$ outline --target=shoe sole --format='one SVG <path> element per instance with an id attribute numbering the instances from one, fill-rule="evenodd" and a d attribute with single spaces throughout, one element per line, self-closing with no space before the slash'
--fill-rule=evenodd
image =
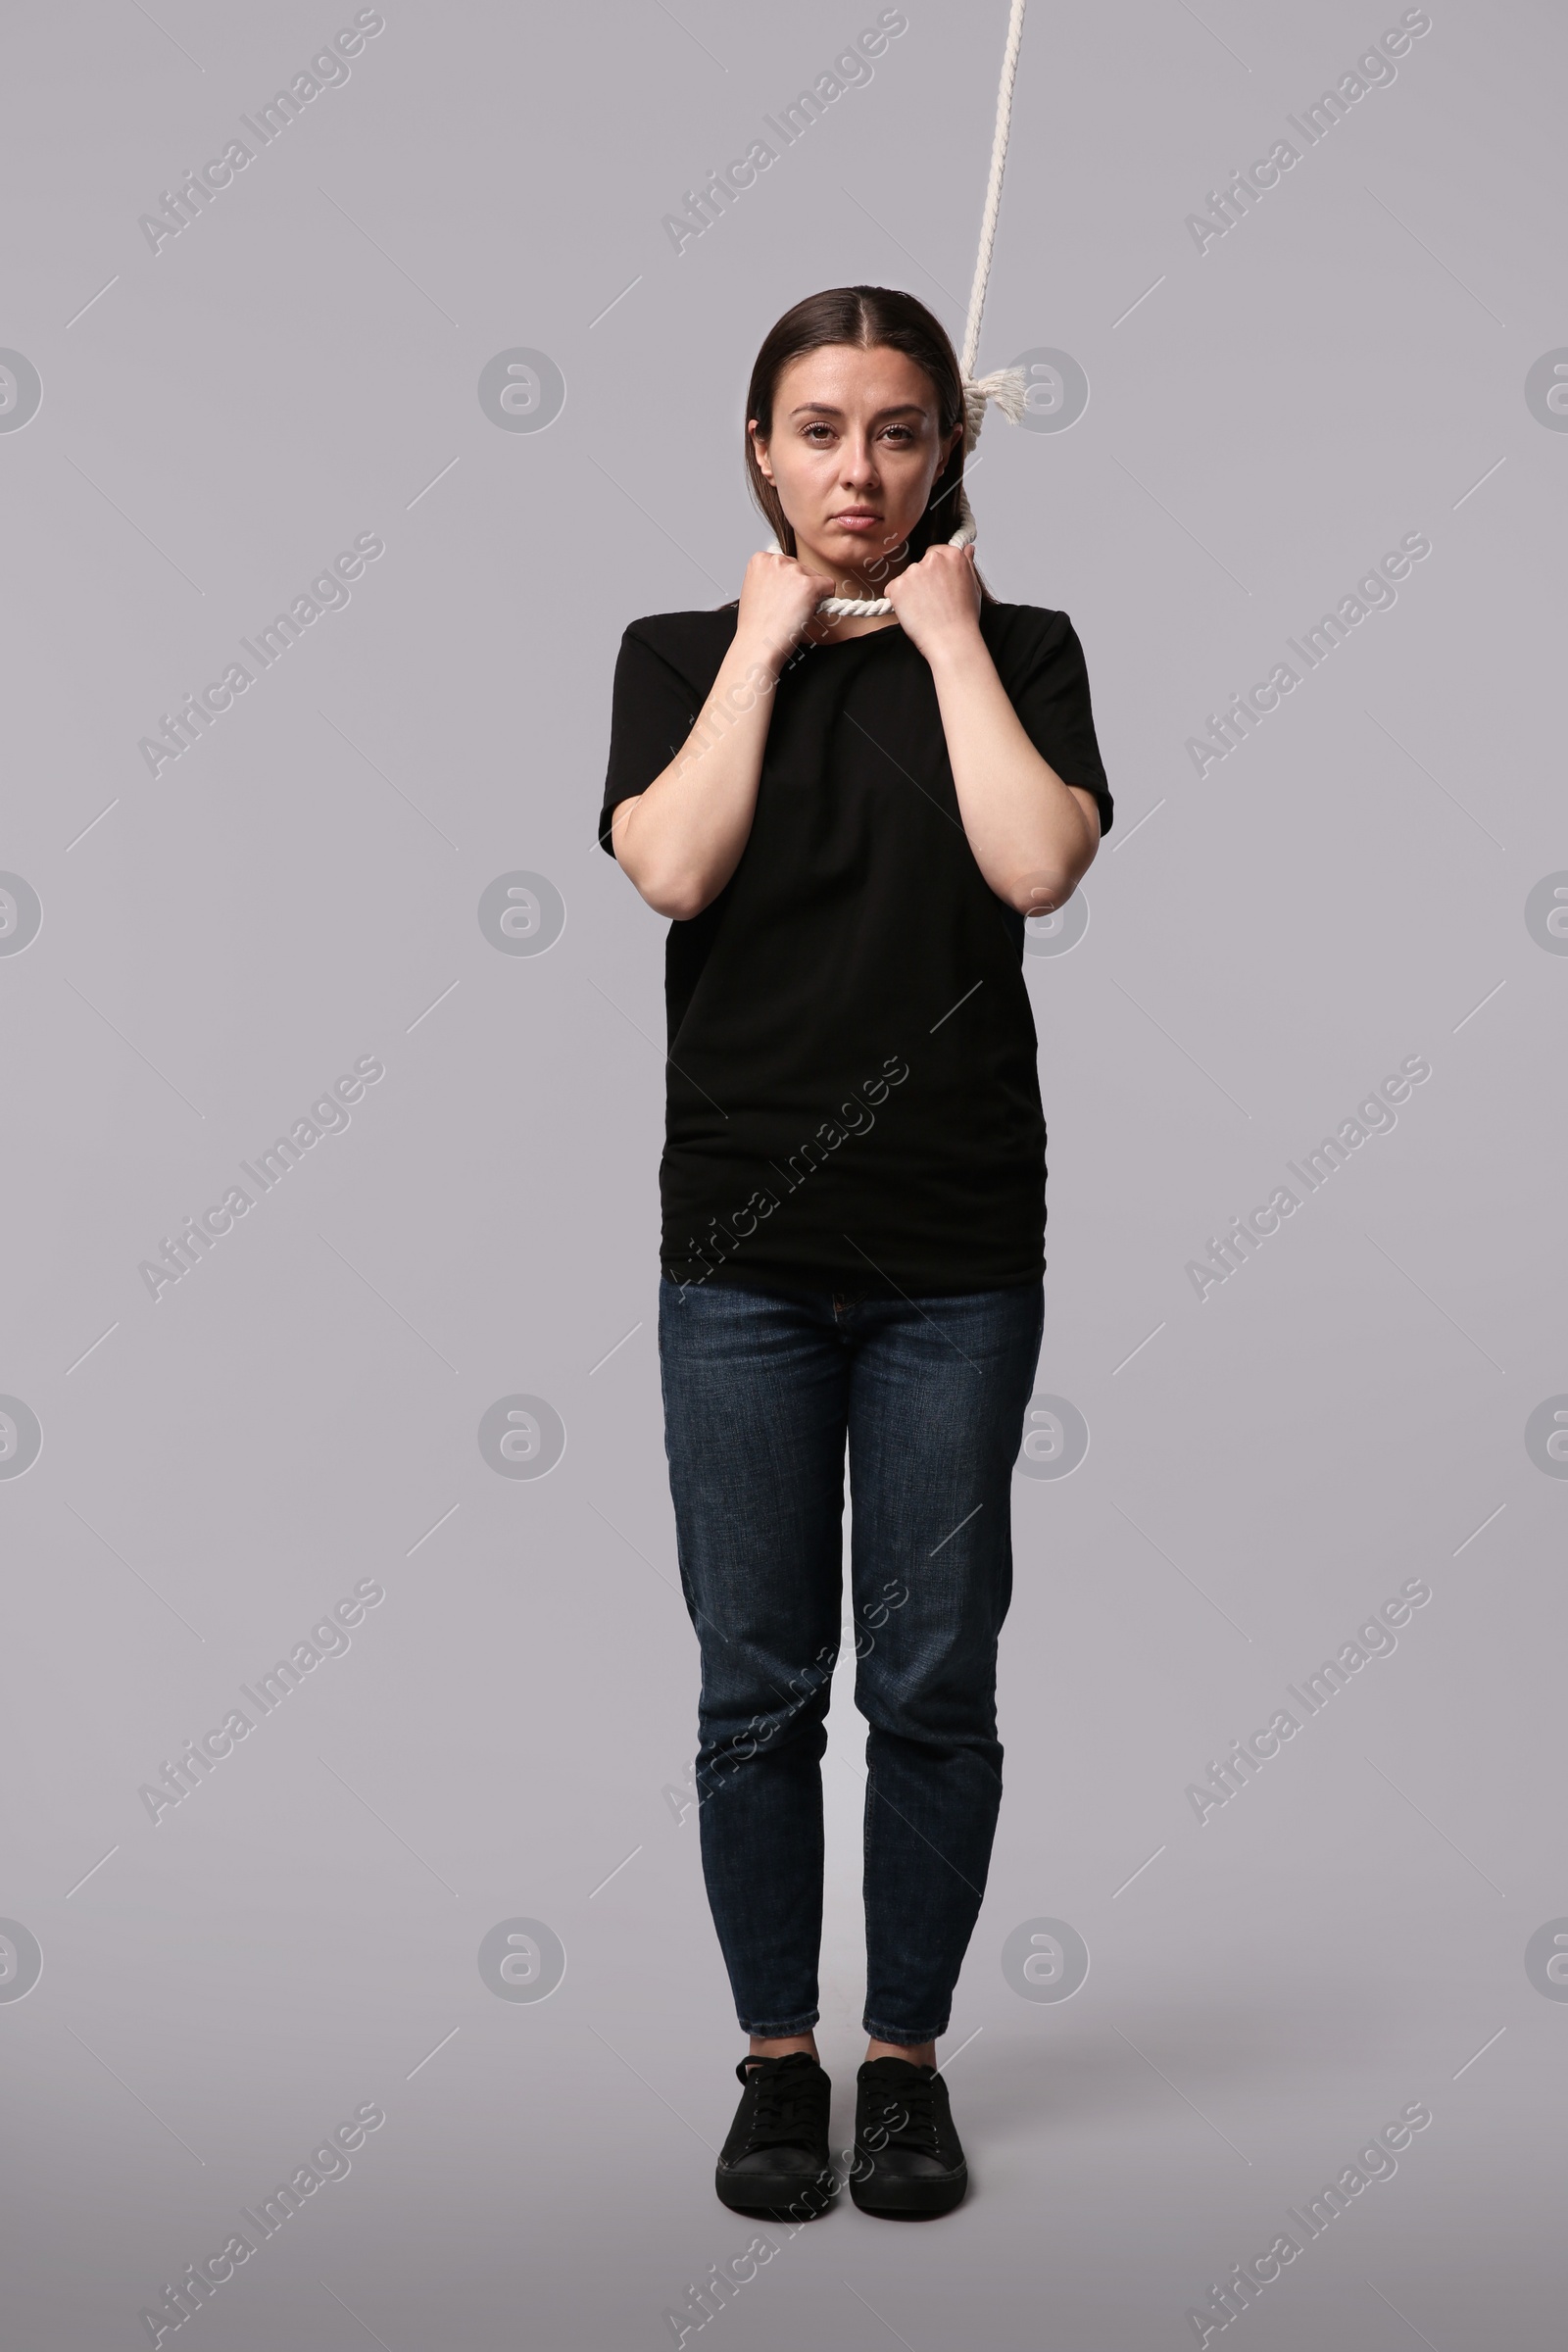
<path id="1" fill-rule="evenodd" d="M 852 2176 L 850 2181 L 852 2198 L 858 2209 L 871 2214 L 892 2216 L 938 2215 L 951 2211 L 962 2201 L 968 2185 L 967 2168 L 946 2180 L 921 2180 L 890 2176 L 880 2180 L 874 2173 L 865 2180 Z"/>
<path id="2" fill-rule="evenodd" d="M 715 2190 L 720 2201 L 734 2211 L 767 2214 L 776 2218 L 816 2219 L 836 2201 L 841 2184 L 831 2168 L 809 2179 L 797 2174 L 730 2174 L 721 2169 L 715 2173 Z"/>

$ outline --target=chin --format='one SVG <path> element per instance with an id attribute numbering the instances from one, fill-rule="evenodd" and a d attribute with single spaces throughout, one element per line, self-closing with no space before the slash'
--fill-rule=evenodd
<path id="1" fill-rule="evenodd" d="M 831 526 L 834 543 L 852 549 L 861 562 L 884 561 L 905 543 L 907 533 L 879 531 L 868 534 L 849 531 L 841 526 Z"/>

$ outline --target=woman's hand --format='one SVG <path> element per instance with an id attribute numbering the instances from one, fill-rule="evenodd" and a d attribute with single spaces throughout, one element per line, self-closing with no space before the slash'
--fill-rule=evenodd
<path id="1" fill-rule="evenodd" d="M 957 548 L 945 544 L 931 546 L 920 560 L 890 581 L 884 591 L 907 636 L 928 662 L 934 662 L 940 654 L 970 645 L 979 635 L 980 589 L 974 566 L 973 543 Z"/>
<path id="2" fill-rule="evenodd" d="M 796 559 L 760 551 L 750 558 L 740 593 L 736 639 L 775 669 L 788 658 L 804 635 L 819 602 L 835 593 L 833 577 L 810 572 Z"/>

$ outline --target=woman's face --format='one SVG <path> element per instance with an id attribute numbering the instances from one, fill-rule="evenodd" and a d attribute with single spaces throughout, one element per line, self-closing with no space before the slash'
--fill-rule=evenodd
<path id="1" fill-rule="evenodd" d="M 924 513 L 931 488 L 961 433 L 961 425 L 942 436 L 935 386 L 914 361 L 890 348 L 834 344 L 804 355 L 782 369 L 775 388 L 771 438 L 763 442 L 751 419 L 753 444 L 760 469 L 775 486 L 797 540 L 798 557 L 834 575 L 858 574 L 878 560 L 877 577 L 900 567 L 885 561 L 904 545 Z"/>

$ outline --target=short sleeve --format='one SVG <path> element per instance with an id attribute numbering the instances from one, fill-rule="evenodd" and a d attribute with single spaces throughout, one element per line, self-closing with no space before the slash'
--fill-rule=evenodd
<path id="1" fill-rule="evenodd" d="M 1044 624 L 1034 644 L 1022 655 L 1015 674 L 1006 679 L 1008 696 L 1031 742 L 1065 785 L 1076 785 L 1093 793 L 1098 803 L 1102 835 L 1110 831 L 1114 807 L 1096 735 L 1085 657 L 1077 634 L 1065 612 L 1041 613 L 1036 617 Z"/>
<path id="2" fill-rule="evenodd" d="M 690 733 L 699 706 L 690 684 L 639 633 L 635 621 L 624 631 L 614 672 L 609 763 L 599 823 L 599 844 L 613 857 L 611 827 L 614 807 L 621 801 L 644 791 L 674 758 Z"/>

